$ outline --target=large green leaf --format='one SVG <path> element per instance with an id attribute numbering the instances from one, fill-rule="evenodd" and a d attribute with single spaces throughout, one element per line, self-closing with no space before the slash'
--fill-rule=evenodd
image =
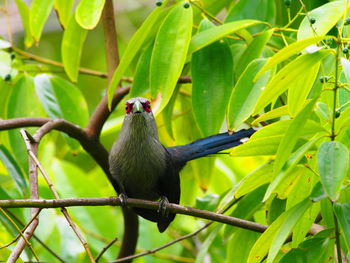
<path id="1" fill-rule="evenodd" d="M 349 8 L 349 5 L 347 4 L 347 0 L 337 0 L 339 1 L 334 1 L 323 5 L 315 9 L 310 12 L 308 12 L 308 16 L 305 16 L 303 20 L 300 24 L 297 36 L 297 39 L 300 40 L 317 35 L 322 36 L 327 34 L 336 24 L 343 16 L 347 12 L 346 7 Z M 315 20 L 315 23 L 311 24 L 309 18 Z"/>
<path id="2" fill-rule="evenodd" d="M 277 98 L 281 94 L 287 90 L 291 85 L 296 83 L 300 76 L 304 74 L 309 74 L 310 70 L 316 64 L 329 54 L 330 51 L 319 51 L 314 53 L 301 55 L 301 56 L 291 62 L 280 70 L 274 77 L 267 85 L 263 91 L 258 101 L 254 110 L 254 115 L 259 113 L 263 108 Z"/>
<path id="3" fill-rule="evenodd" d="M 321 62 L 317 63 L 313 66 L 309 68 L 307 72 L 305 72 L 300 76 L 299 77 L 296 82 L 289 86 L 288 95 L 288 109 L 291 116 L 295 117 L 302 108 L 303 108 L 310 91 L 312 88 L 318 74 L 319 69 Z"/>
<path id="4" fill-rule="evenodd" d="M 274 165 L 274 174 L 277 175 L 280 171 L 288 159 L 294 148 L 300 135 L 303 133 L 303 128 L 311 115 L 314 106 L 317 98 L 316 98 L 308 102 L 308 103 L 301 111 L 292 121 L 284 135 L 278 148 L 276 155 L 276 159 Z"/>
<path id="5" fill-rule="evenodd" d="M 55 0 L 54 5 L 54 7 L 58 15 L 58 18 L 60 22 L 64 29 L 66 29 L 68 25 L 69 20 L 71 16 L 71 12 L 73 7 L 74 1 L 75 0 Z"/>
<path id="6" fill-rule="evenodd" d="M 226 42 L 214 42 L 214 43 L 196 52 L 192 56 L 192 102 L 193 112 L 198 126 L 204 136 L 208 136 L 218 133 L 222 125 L 224 118 L 226 109 L 222 106 L 227 104 L 233 83 L 233 67 L 231 51 Z M 199 25 L 199 32 L 202 32 L 215 26 L 205 18 Z"/>
<path id="7" fill-rule="evenodd" d="M 231 151 L 231 155 L 236 156 L 247 156 L 270 155 L 275 155 L 281 141 L 292 120 L 283 120 L 267 126 L 261 129 L 254 133 L 250 139 L 245 143 L 233 148 Z M 322 126 L 317 123 L 313 121 L 307 121 L 304 127 L 301 131 L 300 137 L 309 137 L 314 135 L 319 132 L 323 132 L 326 133 L 326 131 Z"/>
<path id="8" fill-rule="evenodd" d="M 82 28 L 91 30 L 91 29 L 95 28 L 99 20 L 104 6 L 105 0 L 81 0 L 78 5 L 75 14 L 75 18 L 78 23 Z"/>
<path id="9" fill-rule="evenodd" d="M 235 198 L 239 198 L 251 192 L 257 188 L 263 185 L 269 183 L 272 179 L 273 165 L 272 161 L 267 163 L 259 167 L 253 171 L 244 178 L 242 180 L 239 184 L 237 189 L 235 192 Z"/>
<path id="10" fill-rule="evenodd" d="M 25 37 L 24 42 L 26 47 L 28 47 L 32 46 L 33 40 L 32 33 L 31 35 L 30 18 L 30 10 L 26 3 L 22 0 L 15 0 L 21 17 L 22 22 L 25 32 Z"/>
<path id="11" fill-rule="evenodd" d="M 27 190 L 27 185 L 25 177 L 20 167 L 15 159 L 12 155 L 4 145 L 0 145 L 0 159 L 5 166 L 9 174 L 13 179 L 16 184 L 16 185 L 22 194 L 23 198 Z"/>
<path id="12" fill-rule="evenodd" d="M 253 41 L 249 44 L 240 57 L 236 65 L 235 66 L 235 79 L 237 79 L 246 69 L 247 71 L 247 66 L 255 59 L 259 58 L 261 55 L 267 43 L 271 37 L 273 32 L 273 30 L 267 30 L 253 39 Z"/>
<path id="13" fill-rule="evenodd" d="M 349 221 L 350 215 L 350 203 L 335 203 L 333 206 L 334 212 L 336 216 L 340 226 L 343 232 L 343 237 L 347 246 L 348 250 L 350 250 L 350 219 Z"/>
<path id="14" fill-rule="evenodd" d="M 160 105 L 157 112 L 160 112 L 168 103 L 172 95 L 183 68 L 192 33 L 192 6 L 185 3 L 180 2 L 168 13 L 160 27 L 156 37 L 151 59 L 150 74 L 150 84 L 152 97 L 160 96 L 161 100 Z"/>
<path id="15" fill-rule="evenodd" d="M 76 86 L 61 78 L 53 75 L 45 74 L 40 74 L 35 77 L 35 86 L 37 94 L 47 114 L 52 118 L 61 118 L 67 120 L 76 124 L 83 127 L 87 124 L 88 118 L 88 111 L 87 104 L 80 90 Z"/>
<path id="16" fill-rule="evenodd" d="M 307 142 L 290 156 L 281 169 L 275 177 L 272 182 L 269 186 L 266 192 L 264 197 L 264 201 L 265 201 L 270 197 L 272 193 L 280 183 L 282 183 L 284 179 L 294 168 L 305 155 L 310 148 L 320 139 L 320 136 L 319 136 Z"/>
<path id="17" fill-rule="evenodd" d="M 63 37 L 61 48 L 62 56 L 62 61 L 64 65 L 64 68 L 67 74 L 72 81 L 76 82 L 77 80 L 80 62 L 82 51 L 83 45 L 87 35 L 87 30 L 80 27 L 73 16 L 71 16 L 67 28 L 64 32 Z"/>
<path id="18" fill-rule="evenodd" d="M 286 46 L 280 50 L 274 55 L 268 59 L 267 63 L 264 65 L 256 76 L 256 79 L 260 77 L 264 72 L 276 65 L 296 54 L 300 51 L 307 47 L 311 45 L 319 42 L 326 38 L 328 36 L 314 36 L 316 37 L 311 37 L 303 40 L 297 41 L 287 46 Z"/>
<path id="19" fill-rule="evenodd" d="M 261 262 L 268 252 L 267 262 L 270 263 L 274 260 L 279 250 L 288 236 L 294 226 L 305 212 L 312 204 L 310 200 L 306 199 L 297 205 L 283 213 L 278 217 L 260 237 L 254 245 L 249 254 L 248 263 Z"/>
<path id="20" fill-rule="evenodd" d="M 229 103 L 227 115 L 228 125 L 229 130 L 234 130 L 238 128 L 252 113 L 254 109 L 255 104 L 259 97 L 270 76 L 269 71 L 265 74 L 255 82 L 253 80 L 256 74 L 264 64 L 267 61 L 264 59 L 256 59 L 258 60 L 253 60 L 242 74 L 238 80 L 232 92 Z"/>
<path id="21" fill-rule="evenodd" d="M 198 34 L 197 34 L 192 38 L 188 52 L 188 55 L 189 59 L 192 54 L 193 53 L 210 44 L 216 41 L 221 39 L 226 36 L 240 30 L 263 22 L 255 20 L 240 20 L 242 21 L 237 21 L 224 24 L 204 31 Z"/>
<path id="22" fill-rule="evenodd" d="M 38 42 L 41 36 L 44 25 L 50 13 L 53 8 L 54 2 L 54 0 L 46 0 L 44 4 L 41 0 L 33 0 L 31 5 L 30 16 L 30 27 L 32 35 L 35 41 Z"/>
<path id="23" fill-rule="evenodd" d="M 320 179 L 326 193 L 332 200 L 336 200 L 339 196 L 341 188 L 343 182 L 346 177 L 349 164 L 349 152 L 346 146 L 339 142 L 335 141 L 331 141 L 322 143 L 318 151 L 318 168 L 320 176 Z"/>
<path id="24" fill-rule="evenodd" d="M 160 23 L 166 12 L 162 12 L 168 1 L 164 1 L 161 7 L 156 7 L 139 28 L 134 34 L 128 44 L 122 56 L 119 64 L 114 73 L 110 84 L 107 91 L 108 97 L 108 106 L 110 108 L 113 97 L 115 91 L 123 75 L 131 63 L 142 47 L 146 45 L 147 40 L 153 38 L 156 33 Z"/>

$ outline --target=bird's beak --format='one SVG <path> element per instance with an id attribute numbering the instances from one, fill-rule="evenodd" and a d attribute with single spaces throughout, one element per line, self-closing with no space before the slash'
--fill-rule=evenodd
<path id="1" fill-rule="evenodd" d="M 133 106 L 133 113 L 142 113 L 144 110 L 142 104 L 138 101 L 136 101 Z"/>

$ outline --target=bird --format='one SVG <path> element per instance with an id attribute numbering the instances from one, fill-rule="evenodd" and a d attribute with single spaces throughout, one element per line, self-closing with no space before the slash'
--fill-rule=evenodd
<path id="1" fill-rule="evenodd" d="M 156 222 L 159 232 L 164 232 L 175 217 L 174 213 L 167 212 L 165 208 L 167 203 L 172 203 L 179 204 L 180 198 L 180 179 L 179 174 L 181 169 L 185 166 L 188 161 L 209 155 L 214 154 L 241 144 L 255 132 L 255 128 L 245 129 L 241 130 L 232 134 L 227 132 L 211 136 L 197 140 L 189 144 L 170 147 L 164 147 L 159 140 L 156 123 L 152 111 L 150 101 L 145 98 L 139 97 L 126 100 L 125 107 L 125 116 L 120 133 L 113 145 L 109 154 L 109 167 L 112 178 L 117 182 L 119 194 L 123 203 L 127 197 L 155 201 L 159 200 L 159 209 L 155 210 L 140 208 L 133 208 L 134 212 L 145 219 Z"/>

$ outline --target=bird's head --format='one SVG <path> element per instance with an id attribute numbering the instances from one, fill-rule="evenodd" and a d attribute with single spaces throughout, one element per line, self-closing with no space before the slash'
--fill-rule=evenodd
<path id="1" fill-rule="evenodd" d="M 137 98 L 132 98 L 127 101 L 126 101 L 125 105 L 126 105 L 125 109 L 126 115 L 134 115 L 139 114 L 152 115 L 152 112 L 150 102 L 145 98 L 139 97 L 135 97 Z"/>

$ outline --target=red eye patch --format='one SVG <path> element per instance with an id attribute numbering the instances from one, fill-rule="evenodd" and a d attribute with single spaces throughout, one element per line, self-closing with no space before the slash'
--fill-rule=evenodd
<path id="1" fill-rule="evenodd" d="M 146 103 L 142 103 L 144 110 L 149 113 L 151 112 L 151 106 L 149 101 L 144 102 Z"/>
<path id="2" fill-rule="evenodd" d="M 127 102 L 125 103 L 126 107 L 125 108 L 126 114 L 128 114 L 132 112 L 133 104 Z"/>

